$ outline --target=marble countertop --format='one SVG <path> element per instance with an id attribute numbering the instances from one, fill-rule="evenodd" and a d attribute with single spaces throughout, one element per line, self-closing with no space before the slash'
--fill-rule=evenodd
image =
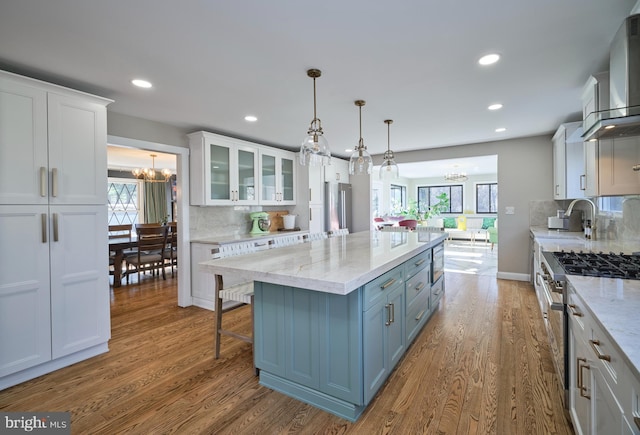
<path id="1" fill-rule="evenodd" d="M 640 323 L 637 318 L 640 311 L 640 281 L 606 278 L 599 278 L 567 275 L 567 279 L 574 287 L 578 296 L 582 299 L 588 309 L 599 324 L 610 336 L 617 346 L 636 377 L 640 380 Z"/>
<path id="2" fill-rule="evenodd" d="M 202 271 L 223 275 L 242 274 L 246 279 L 302 288 L 336 294 L 345 295 L 444 240 L 447 234 L 423 232 L 391 232 L 366 231 L 271 249 L 245 255 L 205 261 L 199 264 Z"/>
<path id="3" fill-rule="evenodd" d="M 585 238 L 582 232 L 571 232 L 565 231 L 549 230 L 545 227 L 531 227 L 530 230 L 544 251 L 559 251 L 563 250 L 568 251 L 601 252 L 609 252 L 629 254 L 640 251 L 640 242 L 633 240 L 590 240 Z"/>
<path id="4" fill-rule="evenodd" d="M 191 243 L 197 243 L 221 245 L 248 241 L 266 239 L 275 237 L 309 233 L 309 231 L 303 230 L 298 231 L 277 231 L 260 234 L 239 234 L 224 236 L 201 237 L 190 240 Z"/>

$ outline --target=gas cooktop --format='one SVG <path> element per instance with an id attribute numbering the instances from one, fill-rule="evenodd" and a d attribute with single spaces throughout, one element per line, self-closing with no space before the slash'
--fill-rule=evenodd
<path id="1" fill-rule="evenodd" d="M 640 280 L 640 255 L 633 255 L 609 253 L 587 253 L 565 252 L 553 252 L 553 255 L 564 270 L 566 274 L 599 277 L 630 279 Z"/>

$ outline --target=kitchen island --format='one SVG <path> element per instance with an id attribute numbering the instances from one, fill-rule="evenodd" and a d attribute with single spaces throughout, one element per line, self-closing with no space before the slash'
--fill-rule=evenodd
<path id="1" fill-rule="evenodd" d="M 439 274 L 433 283 L 432 250 L 441 247 L 447 235 L 441 233 L 416 232 L 362 232 L 244 255 L 199 263 L 202 270 L 225 277 L 241 274 L 254 282 L 254 357 L 261 384 L 352 421 L 359 417 L 438 305 L 444 290 L 444 276 Z"/>

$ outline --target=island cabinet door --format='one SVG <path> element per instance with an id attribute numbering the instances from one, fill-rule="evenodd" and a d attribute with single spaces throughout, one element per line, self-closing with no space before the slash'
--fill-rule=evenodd
<path id="1" fill-rule="evenodd" d="M 403 355 L 405 347 L 404 332 L 404 285 L 398 285 L 390 288 L 384 300 L 380 300 L 363 313 L 363 349 L 364 359 L 363 363 L 364 373 L 364 400 L 366 405 L 370 401 L 389 375 L 395 365 Z"/>
<path id="2" fill-rule="evenodd" d="M 255 364 L 257 368 L 282 377 L 286 375 L 285 358 L 285 343 L 286 339 L 285 320 L 285 297 L 286 287 L 257 282 L 254 285 L 254 352 Z"/>

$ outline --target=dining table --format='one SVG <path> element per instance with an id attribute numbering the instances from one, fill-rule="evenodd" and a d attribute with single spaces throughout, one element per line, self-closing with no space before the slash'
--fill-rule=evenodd
<path id="1" fill-rule="evenodd" d="M 122 266 L 124 259 L 124 254 L 125 250 L 137 247 L 137 238 L 127 236 L 125 237 L 117 237 L 109 239 L 109 253 L 114 252 L 114 288 L 121 287 L 122 283 Z"/>

